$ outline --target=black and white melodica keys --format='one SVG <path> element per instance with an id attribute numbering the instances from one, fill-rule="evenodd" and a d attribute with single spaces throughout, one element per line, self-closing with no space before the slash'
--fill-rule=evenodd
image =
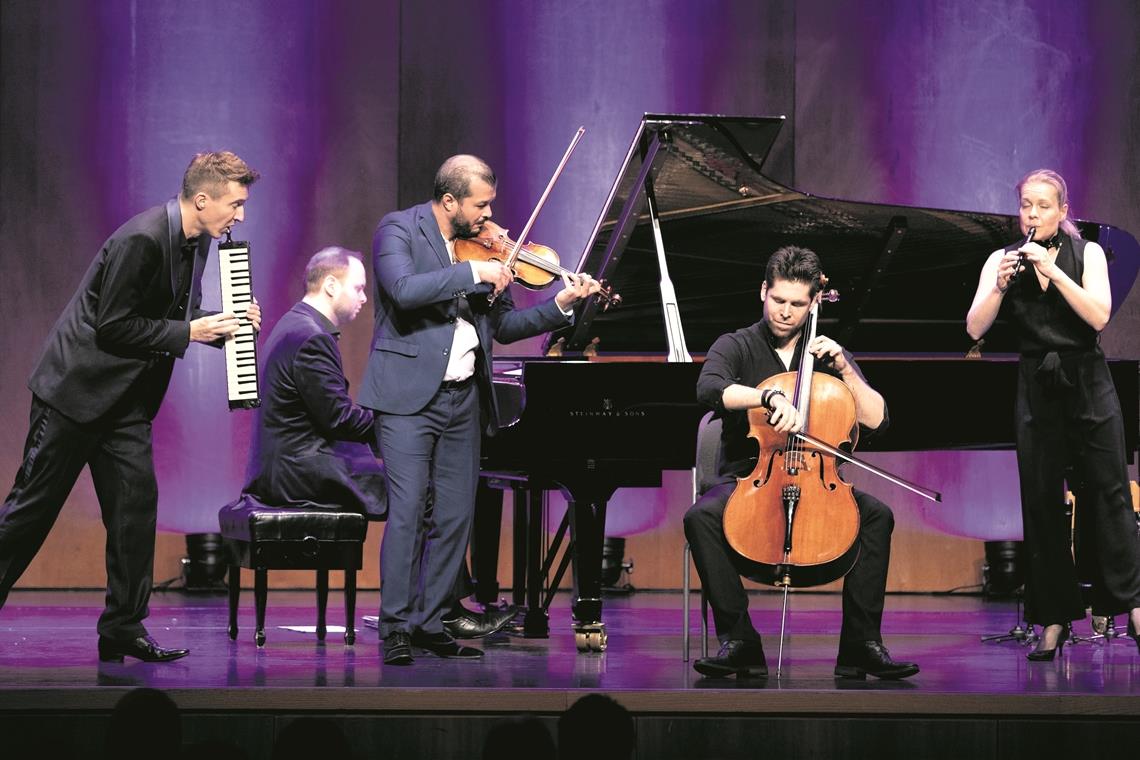
<path id="1" fill-rule="evenodd" d="M 228 391 L 229 409 L 248 409 L 260 406 L 256 344 L 256 334 L 246 314 L 247 307 L 252 303 L 252 274 L 249 242 L 228 240 L 218 246 L 222 303 L 222 310 L 236 315 L 241 323 L 236 333 L 228 337 L 224 345 Z"/>

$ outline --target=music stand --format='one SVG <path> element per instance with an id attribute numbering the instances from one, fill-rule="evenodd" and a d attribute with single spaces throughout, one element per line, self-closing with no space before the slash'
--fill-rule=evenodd
<path id="1" fill-rule="evenodd" d="M 985 563 L 983 567 L 983 595 L 989 597 L 993 596 L 1004 597 L 1012 595 L 1015 601 L 1015 624 L 1005 633 L 981 636 L 982 643 L 1003 643 L 1009 641 L 1016 641 L 1024 645 L 1036 642 L 1037 636 L 1033 627 L 1024 617 L 1023 610 L 1025 583 L 1021 560 L 1022 550 L 1022 542 L 1010 540 L 998 541 L 985 542 Z"/>
<path id="2" fill-rule="evenodd" d="M 1022 616 L 1022 605 L 1024 593 L 1024 585 L 1020 585 L 1013 593 L 1016 611 L 1015 624 L 1007 633 L 1001 634 L 985 635 L 980 638 L 982 643 L 1003 643 L 1009 641 L 1016 641 L 1025 646 L 1036 642 L 1038 637 L 1033 626 Z"/>
<path id="3" fill-rule="evenodd" d="M 1127 623 L 1123 632 L 1117 630 L 1115 623 L 1115 616 L 1105 616 L 1105 627 L 1103 632 L 1098 631 L 1094 623 L 1093 628 L 1095 634 L 1088 636 L 1080 636 L 1072 635 L 1070 641 L 1074 644 L 1085 642 L 1103 641 L 1108 645 L 1119 639 L 1123 639 L 1130 647 L 1134 644 L 1133 640 L 1127 634 Z M 1094 618 L 1099 616 L 1093 615 Z"/>

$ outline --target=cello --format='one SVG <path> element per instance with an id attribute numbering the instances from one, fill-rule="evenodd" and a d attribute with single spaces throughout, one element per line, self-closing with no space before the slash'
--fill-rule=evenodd
<path id="1" fill-rule="evenodd" d="M 843 380 L 815 369 L 815 357 L 807 348 L 815 340 L 821 301 L 837 302 L 838 292 L 826 289 L 827 279 L 821 275 L 821 289 L 814 298 L 799 339 L 803 341 L 798 369 L 772 376 L 763 382 L 769 405 L 772 392 L 792 401 L 803 423 L 800 433 L 778 433 L 768 421 L 770 409 L 764 406 L 748 409 L 749 437 L 758 440 L 761 451 L 754 469 L 748 476 L 739 480 L 725 507 L 723 522 L 726 540 L 736 552 L 759 566 L 749 578 L 784 588 L 777 678 L 781 668 L 788 589 L 826 584 L 847 574 L 858 560 L 860 519 L 852 488 L 839 474 L 840 460 L 854 464 L 933 501 L 941 501 L 941 494 L 915 485 L 849 455 L 859 438 L 854 395 Z"/>
<path id="2" fill-rule="evenodd" d="M 739 481 L 724 510 L 725 537 L 736 552 L 763 567 L 757 577 L 778 586 L 820 586 L 845 575 L 858 557 L 859 512 L 850 485 L 840 478 L 837 461 L 810 447 L 796 434 L 779 434 L 768 423 L 768 409 L 761 407 L 748 410 L 750 437 L 758 440 L 761 454 L 752 473 Z M 765 389 L 778 390 L 794 404 L 803 422 L 802 432 L 837 446 L 853 447 L 858 437 L 854 397 L 843 381 L 814 369 L 815 356 L 806 348 L 815 338 L 821 300 L 837 301 L 836 291 L 821 291 L 815 298 L 799 339 L 804 342 L 798 369 L 773 376 L 762 383 Z"/>

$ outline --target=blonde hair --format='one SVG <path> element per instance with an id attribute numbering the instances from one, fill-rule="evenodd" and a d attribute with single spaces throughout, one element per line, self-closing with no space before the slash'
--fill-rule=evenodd
<path id="1" fill-rule="evenodd" d="M 1023 187 L 1030 183 L 1039 182 L 1051 185 L 1055 190 L 1059 207 L 1068 206 L 1068 194 L 1067 185 L 1063 177 L 1056 172 L 1048 169 L 1038 169 L 1027 174 L 1016 184 L 1016 193 L 1019 203 Z M 1075 239 L 1082 239 L 1079 230 L 1068 215 L 1060 224 L 1062 230 Z"/>

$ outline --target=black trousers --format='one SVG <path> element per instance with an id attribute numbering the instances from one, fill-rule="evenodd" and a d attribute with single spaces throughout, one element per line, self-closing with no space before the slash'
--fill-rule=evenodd
<path id="1" fill-rule="evenodd" d="M 1039 357 L 1021 357 L 1016 408 L 1017 449 L 1026 557 L 1026 616 L 1030 622 L 1043 625 L 1063 623 L 1084 617 L 1085 604 L 1081 595 L 1071 550 L 1071 526 L 1064 506 L 1065 473 L 1071 473 L 1078 497 L 1076 505 L 1083 539 L 1082 550 L 1093 566 L 1094 606 L 1098 614 L 1115 615 L 1140 606 L 1140 545 L 1129 492 L 1122 413 L 1108 368 L 1099 349 L 1062 360 L 1061 365 L 1048 368 Z"/>
<path id="2" fill-rule="evenodd" d="M 713 611 L 716 633 L 720 640 L 760 640 L 748 613 L 748 597 L 740 577 L 758 574 L 758 566 L 733 550 L 724 536 L 723 516 L 727 502 L 736 486 L 734 482 L 711 487 L 687 512 L 684 519 L 684 529 L 705 594 Z M 840 649 L 850 643 L 881 640 L 881 624 L 890 551 L 890 538 L 894 525 L 893 513 L 885 504 L 869 494 L 854 489 L 854 495 L 860 512 L 859 557 L 853 568 L 845 577 L 843 586 Z"/>
<path id="3" fill-rule="evenodd" d="M 157 487 L 153 463 L 150 413 L 140 404 L 129 399 L 95 422 L 81 425 L 33 396 L 23 462 L 0 512 L 0 607 L 45 540 L 84 466 L 89 466 L 106 530 L 107 591 L 105 608 L 97 624 L 99 635 L 114 639 L 129 640 L 147 634 L 142 622 L 147 617 L 153 572 L 157 500 Z"/>
<path id="4" fill-rule="evenodd" d="M 480 478 L 476 495 L 470 542 L 470 570 L 467 561 L 463 563 L 452 591 L 453 604 L 458 604 L 472 594 L 480 604 L 495 604 L 499 598 L 499 586 L 497 575 L 502 522 L 503 490 L 491 487 L 484 479 Z"/>

